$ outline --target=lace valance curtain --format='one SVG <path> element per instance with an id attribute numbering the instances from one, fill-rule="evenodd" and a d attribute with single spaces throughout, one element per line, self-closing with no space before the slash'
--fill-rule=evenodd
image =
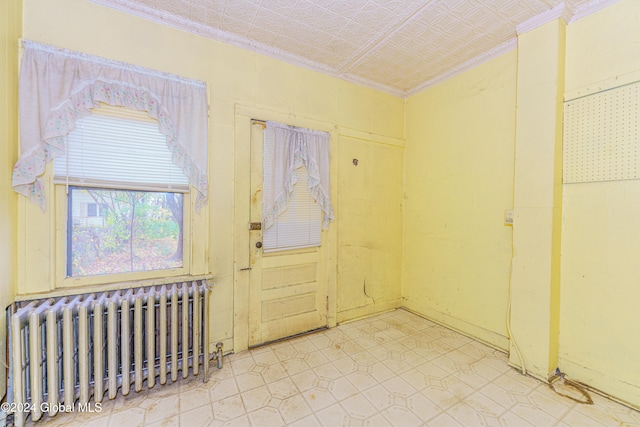
<path id="1" fill-rule="evenodd" d="M 310 194 L 319 205 L 323 213 L 323 228 L 328 229 L 329 224 L 334 218 L 329 189 L 329 133 L 293 127 L 275 122 L 268 121 L 266 125 L 265 138 L 265 150 L 273 150 L 273 156 L 269 156 L 272 165 L 265 165 L 264 171 L 270 171 L 269 176 L 265 175 L 264 180 L 270 182 L 269 190 L 263 194 L 263 220 L 265 229 L 271 227 L 276 219 L 285 209 L 297 181 L 296 170 L 303 165 L 307 166 L 309 177 L 308 186 Z"/>
<path id="2" fill-rule="evenodd" d="M 28 197 L 44 209 L 45 203 L 41 179 L 46 163 L 65 153 L 66 135 L 75 128 L 75 121 L 103 103 L 122 106 L 146 112 L 151 117 L 158 120 L 159 131 L 164 135 L 174 163 L 181 168 L 197 191 L 196 204 L 197 209 L 206 202 L 208 193 L 207 169 L 208 119 L 206 83 L 103 58 L 57 48 L 30 41 L 23 41 L 24 53 L 21 65 L 19 85 L 19 104 L 21 155 L 14 168 L 12 184 L 15 191 Z"/>

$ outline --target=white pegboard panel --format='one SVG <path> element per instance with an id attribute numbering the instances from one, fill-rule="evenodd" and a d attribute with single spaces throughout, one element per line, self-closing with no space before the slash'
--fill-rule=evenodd
<path id="1" fill-rule="evenodd" d="M 640 132 L 639 128 L 640 114 L 640 81 L 630 84 L 569 101 L 564 103 L 563 171 L 563 183 L 571 183 L 636 179 L 640 178 L 640 165 L 638 161 L 640 146 Z"/>

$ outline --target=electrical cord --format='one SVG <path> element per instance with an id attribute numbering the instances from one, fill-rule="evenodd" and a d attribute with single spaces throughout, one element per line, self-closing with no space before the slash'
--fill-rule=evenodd
<path id="1" fill-rule="evenodd" d="M 509 295 L 507 313 L 507 337 L 512 343 L 520 362 L 521 372 L 523 375 L 527 375 L 527 373 L 523 358 L 511 330 L 511 293 L 509 288 Z"/>
<path id="2" fill-rule="evenodd" d="M 511 286 L 513 266 L 513 246 L 512 248 L 512 255 L 510 263 L 509 275 L 508 286 L 508 303 L 506 319 L 507 337 L 513 345 L 520 362 L 521 372 L 525 376 L 527 373 L 524 361 L 515 339 L 512 332 L 511 327 L 511 303 L 512 299 L 511 290 Z"/>
<path id="3" fill-rule="evenodd" d="M 564 374 L 557 370 L 549 379 L 548 385 L 553 391 L 561 396 L 568 398 L 578 403 L 591 405 L 594 403 L 591 397 L 587 391 L 580 383 L 567 379 Z M 555 388 L 553 384 L 560 380 L 567 386 L 572 388 L 576 390 L 584 396 L 585 400 L 581 400 L 570 395 L 562 393 Z"/>

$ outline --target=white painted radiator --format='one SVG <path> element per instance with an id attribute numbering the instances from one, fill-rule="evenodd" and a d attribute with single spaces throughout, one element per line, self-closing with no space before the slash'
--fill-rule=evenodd
<path id="1" fill-rule="evenodd" d="M 25 424 L 28 415 L 35 422 L 44 415 L 55 416 L 61 406 L 78 405 L 85 408 L 100 402 L 106 397 L 114 400 L 119 389 L 123 395 L 142 390 L 145 381 L 148 388 L 178 379 L 179 370 L 186 379 L 190 368 L 193 375 L 198 375 L 201 363 L 205 382 L 208 377 L 208 308 L 209 286 L 204 279 L 187 282 L 89 294 L 15 303 L 9 308 L 10 338 L 10 382 L 12 386 L 7 401 L 14 414 L 14 424 L 19 427 Z M 222 361 L 222 348 L 218 343 L 217 359 L 219 369 Z"/>

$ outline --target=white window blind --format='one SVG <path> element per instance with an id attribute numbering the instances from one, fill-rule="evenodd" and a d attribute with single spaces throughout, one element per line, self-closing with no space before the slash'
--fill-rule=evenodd
<path id="1" fill-rule="evenodd" d="M 166 145 L 166 137 L 159 132 L 157 122 L 144 112 L 123 107 L 101 104 L 100 108 L 93 109 L 91 114 L 76 121 L 76 128 L 69 133 L 67 140 L 67 155 L 56 158 L 54 162 L 54 182 L 75 185 L 94 186 L 152 191 L 188 192 L 189 188 L 189 180 L 178 167 L 173 164 L 171 152 Z"/>
<path id="2" fill-rule="evenodd" d="M 308 189 L 308 172 L 306 166 L 301 166 L 296 172 L 298 179 L 285 211 L 274 220 L 273 226 L 263 232 L 263 248 L 265 252 L 320 246 L 322 217 L 320 206 L 311 196 Z M 263 187 L 269 187 L 269 183 L 263 181 Z M 265 156 L 268 156 L 268 150 L 265 146 Z M 271 163 L 265 161 L 265 165 Z"/>

